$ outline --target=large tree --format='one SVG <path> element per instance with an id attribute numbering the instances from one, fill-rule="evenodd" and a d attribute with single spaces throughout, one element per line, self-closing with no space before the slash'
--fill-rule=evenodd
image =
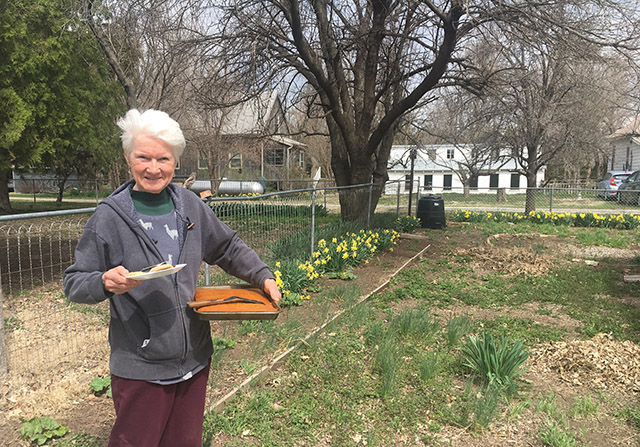
<path id="1" fill-rule="evenodd" d="M 378 195 L 387 179 L 386 168 L 390 144 L 400 118 L 417 106 L 440 86 L 457 84 L 481 90 L 487 73 L 473 66 L 466 50 L 491 24 L 500 30 L 500 39 L 505 40 L 533 28 L 546 30 L 540 38 L 552 40 L 566 34 L 596 44 L 613 43 L 622 48 L 627 45 L 630 33 L 620 22 L 628 17 L 619 2 L 596 0 L 591 1 L 461 0 L 424 1 L 360 0 L 343 1 L 321 0 L 233 0 L 226 4 L 223 36 L 224 54 L 233 70 L 245 67 L 248 79 L 263 81 L 290 70 L 294 82 L 298 82 L 297 74 L 315 89 L 324 111 L 332 147 L 332 169 L 338 186 L 375 182 Z M 342 218 L 349 220 L 361 219 L 375 208 L 379 196 L 374 197 L 371 209 L 367 209 L 367 200 L 356 194 L 341 194 Z"/>
<path id="2" fill-rule="evenodd" d="M 104 124 L 105 117 L 96 110 L 104 110 L 105 101 L 113 104 L 113 96 L 109 96 L 108 79 L 102 78 L 104 62 L 88 57 L 91 48 L 86 46 L 87 40 L 82 38 L 82 26 L 73 11 L 64 9 L 68 4 L 59 0 L 27 0 L 19 2 L 3 2 L 0 11 L 0 97 L 4 106 L 0 110 L 0 212 L 11 212 L 7 185 L 12 169 L 29 170 L 34 167 L 51 168 L 63 158 L 59 156 L 64 150 L 68 155 L 81 148 L 89 148 L 102 155 L 109 144 L 102 137 L 99 143 L 92 138 Z M 99 159 L 92 154 L 91 159 Z"/>
<path id="3" fill-rule="evenodd" d="M 605 135 L 603 128 L 607 112 L 605 105 L 609 91 L 598 67 L 605 59 L 599 54 L 600 48 L 587 44 L 582 54 L 572 51 L 571 44 L 577 44 L 570 35 L 566 39 L 552 43 L 536 42 L 515 42 L 501 52 L 502 64 L 509 67 L 501 76 L 502 88 L 497 88 L 498 94 L 495 109 L 496 114 L 510 117 L 502 129 L 502 143 L 511 148 L 511 155 L 516 160 L 522 174 L 527 178 L 527 194 L 525 212 L 535 211 L 536 177 L 540 169 L 564 158 L 571 157 L 570 163 L 577 169 L 583 153 L 596 154 L 599 137 Z"/>
<path id="4" fill-rule="evenodd" d="M 42 155 L 52 147 L 52 139 L 47 136 L 55 131 L 57 123 L 50 113 L 56 107 L 52 100 L 51 89 L 52 81 L 58 81 L 63 70 L 59 62 L 65 50 L 57 38 L 63 23 L 61 16 L 54 0 L 16 2 L 3 1 L 0 10 L 0 96 L 3 106 L 0 110 L 0 212 L 11 212 L 7 184 L 14 166 L 27 166 L 38 161 Z"/>
<path id="5" fill-rule="evenodd" d="M 89 31 L 83 24 L 67 25 L 66 44 L 70 50 L 65 54 L 65 65 L 69 67 L 60 81 L 52 85 L 52 92 L 55 96 L 57 107 L 51 113 L 55 115 L 60 125 L 57 131 L 55 143 L 50 150 L 44 153 L 40 161 L 36 166 L 41 172 L 55 173 L 58 187 L 58 201 L 61 201 L 69 177 L 76 173 L 80 179 L 96 180 L 100 177 L 106 177 L 113 162 L 122 159 L 121 145 L 113 124 L 114 117 L 124 112 L 124 105 L 119 87 L 94 40 L 86 37 Z"/>

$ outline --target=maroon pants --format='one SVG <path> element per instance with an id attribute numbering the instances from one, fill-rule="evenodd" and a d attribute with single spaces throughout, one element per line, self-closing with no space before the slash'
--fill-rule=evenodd
<path id="1" fill-rule="evenodd" d="M 116 419 L 109 438 L 108 447 L 202 447 L 202 430 L 206 391 L 210 365 L 188 380 L 171 385 L 160 385 L 138 380 L 130 380 L 111 375 L 111 383 Z"/>

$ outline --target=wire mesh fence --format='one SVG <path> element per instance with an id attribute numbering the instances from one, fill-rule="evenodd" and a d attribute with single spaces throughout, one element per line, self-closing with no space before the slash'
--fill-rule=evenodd
<path id="1" fill-rule="evenodd" d="M 2 303 L 6 369 L 9 376 L 30 379 L 43 372 L 61 374 L 69 370 L 82 370 L 98 364 L 106 371 L 108 350 L 107 338 L 109 311 L 107 302 L 94 306 L 78 305 L 68 302 L 61 289 L 62 272 L 73 262 L 74 249 L 90 214 L 74 216 L 61 216 L 1 223 L 0 228 L 0 280 Z M 524 212 L 527 199 L 527 189 L 486 191 L 470 190 L 418 190 L 409 196 L 407 185 L 403 182 L 388 182 L 376 203 L 376 191 L 371 184 L 348 189 L 334 188 L 305 189 L 248 197 L 211 198 L 208 203 L 221 220 L 237 231 L 240 237 L 268 263 L 274 263 L 287 247 L 282 242 L 296 238 L 311 251 L 319 229 L 339 220 L 344 206 L 354 207 L 367 201 L 363 209 L 376 205 L 376 213 L 390 213 L 398 215 L 415 215 L 421 198 L 429 193 L 442 197 L 447 211 L 460 210 Z M 592 189 L 560 188 L 542 188 L 529 191 L 538 211 L 610 214 L 630 214 L 639 212 L 637 202 L 621 203 L 615 200 L 605 200 L 600 191 Z M 220 271 L 203 265 L 199 285 L 228 282 L 233 280 Z"/>
<path id="2" fill-rule="evenodd" d="M 399 204 L 400 211 L 402 215 L 410 214 L 415 215 L 419 200 L 423 196 L 433 194 L 443 198 L 447 210 L 458 210 L 465 209 L 474 211 L 507 212 L 515 212 L 524 213 L 527 208 L 527 200 L 530 200 L 530 208 L 538 212 L 567 213 L 630 214 L 640 214 L 640 195 L 636 192 L 635 196 L 630 195 L 619 201 L 616 195 L 611 195 L 609 191 L 590 188 L 561 188 L 557 187 L 533 188 L 506 188 L 486 189 L 470 188 L 466 190 L 462 188 L 454 188 L 446 189 L 438 188 L 417 190 L 417 183 L 413 189 L 411 213 L 409 212 L 408 187 L 404 182 L 400 183 L 388 184 L 377 210 L 390 209 Z M 399 201 L 392 197 L 398 185 L 400 189 Z"/>
<path id="3" fill-rule="evenodd" d="M 0 278 L 4 339 L 4 357 L 7 372 L 13 377 L 32 378 L 40 371 L 63 373 L 68 369 L 84 368 L 91 359 L 100 358 L 104 359 L 108 352 L 107 338 L 109 315 L 108 301 L 92 306 L 70 303 L 63 294 L 61 283 L 63 272 L 73 261 L 75 247 L 90 215 L 80 216 L 54 215 L 44 218 L 6 222 L 0 226 Z M 311 254 L 314 228 L 339 219 L 338 189 L 298 190 L 253 197 L 230 197 L 211 199 L 208 204 L 221 220 L 237 231 L 239 236 L 268 263 L 282 250 L 281 242 L 298 235 Z M 198 284 L 237 282 L 219 269 L 203 265 Z M 368 193 L 370 185 L 351 189 Z"/>

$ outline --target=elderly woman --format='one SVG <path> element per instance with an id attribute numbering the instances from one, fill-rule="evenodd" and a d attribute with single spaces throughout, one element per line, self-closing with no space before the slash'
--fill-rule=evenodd
<path id="1" fill-rule="evenodd" d="M 153 110 L 140 111 L 132 109 L 119 121 L 125 157 L 133 177 L 100 203 L 87 223 L 75 253 L 75 263 L 65 271 L 63 281 L 65 292 L 70 301 L 92 304 L 110 299 L 110 359 L 111 385 L 116 415 L 108 446 L 156 447 L 201 446 L 203 414 L 210 359 L 213 349 L 208 322 L 200 320 L 185 304 L 193 299 L 202 260 L 218 265 L 225 271 L 262 289 L 276 302 L 280 300 L 280 293 L 269 267 L 192 192 L 171 183 L 177 162 L 186 144 L 179 125 L 164 112 Z M 129 278 L 128 273 L 162 262 L 187 264 L 177 273 L 145 281 Z"/>

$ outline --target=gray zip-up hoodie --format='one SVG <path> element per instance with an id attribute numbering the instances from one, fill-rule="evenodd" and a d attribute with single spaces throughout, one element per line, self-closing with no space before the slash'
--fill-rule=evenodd
<path id="1" fill-rule="evenodd" d="M 132 272 L 163 261 L 161 253 L 139 222 L 129 191 L 130 180 L 98 205 L 94 214 L 88 221 L 75 251 L 75 263 L 64 272 L 63 283 L 66 296 L 73 302 L 93 304 L 110 299 L 110 321 L 109 340 L 111 348 L 110 369 L 113 374 L 122 378 L 145 380 L 170 379 L 182 376 L 207 360 L 213 351 L 208 321 L 203 321 L 185 304 L 193 299 L 199 271 L 203 260 L 212 265 L 217 265 L 227 272 L 261 289 L 264 281 L 273 276 L 268 267 L 231 229 L 217 218 L 211 209 L 192 192 L 172 184 L 167 187 L 176 207 L 181 255 L 177 261 L 188 265 L 175 274 L 144 281 L 140 285 L 121 295 L 114 295 L 104 289 L 102 278 L 104 272 L 120 264 Z"/>

